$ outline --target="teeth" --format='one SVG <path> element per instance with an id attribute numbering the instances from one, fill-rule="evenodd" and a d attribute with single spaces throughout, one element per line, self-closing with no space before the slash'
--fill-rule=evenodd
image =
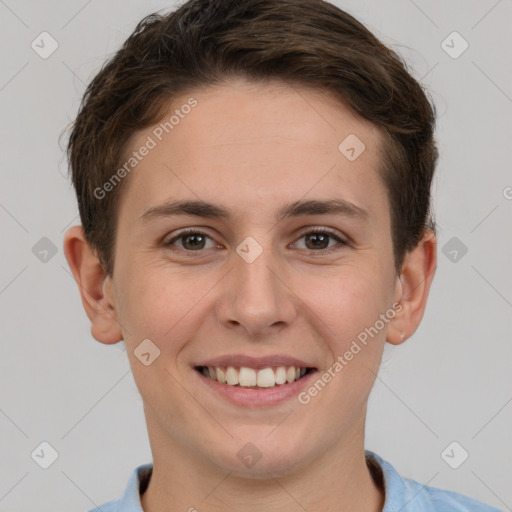
<path id="1" fill-rule="evenodd" d="M 266 368 L 258 371 L 257 376 L 257 387 L 271 387 L 275 386 L 275 374 L 272 368 Z"/>
<path id="2" fill-rule="evenodd" d="M 281 385 L 286 383 L 286 375 L 287 375 L 285 367 L 281 366 L 276 369 L 275 376 L 275 383 Z"/>
<path id="3" fill-rule="evenodd" d="M 241 366 L 239 374 L 239 380 L 240 386 L 247 387 L 251 386 L 255 386 L 257 382 L 257 375 L 255 370 L 250 368 L 242 367 Z"/>
<path id="4" fill-rule="evenodd" d="M 214 370 L 216 370 L 216 374 L 217 380 L 221 383 L 225 383 L 226 381 L 225 374 L 223 370 L 220 368 L 218 367 Z"/>
<path id="5" fill-rule="evenodd" d="M 239 383 L 239 377 L 238 372 L 234 367 L 230 366 L 228 368 L 227 366 L 226 376 L 226 380 L 227 384 L 231 385 L 235 385 Z"/>
<path id="6" fill-rule="evenodd" d="M 252 387 L 271 388 L 276 386 L 294 382 L 306 374 L 307 369 L 293 366 L 289 367 L 282 366 L 274 368 L 269 367 L 258 370 L 246 367 L 239 367 L 230 366 L 226 367 L 202 367 L 201 371 L 203 375 L 224 384 L 242 387 Z"/>

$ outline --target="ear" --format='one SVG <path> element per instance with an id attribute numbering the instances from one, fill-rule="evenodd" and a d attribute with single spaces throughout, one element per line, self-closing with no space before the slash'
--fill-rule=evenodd
<path id="1" fill-rule="evenodd" d="M 86 240 L 81 226 L 74 226 L 67 231 L 64 238 L 64 252 L 69 266 L 79 289 L 84 309 L 91 322 L 91 334 L 97 340 L 106 344 L 113 344 L 122 340 L 122 332 L 117 319 L 112 280 L 107 274 L 93 251 Z"/>
<path id="2" fill-rule="evenodd" d="M 399 345 L 411 336 L 416 330 L 420 323 L 424 313 L 430 288 L 437 265 L 437 243 L 435 233 L 429 229 L 426 229 L 422 238 L 416 247 L 405 255 L 404 262 L 402 266 L 401 273 L 397 278 L 395 293 L 395 300 L 401 304 L 401 309 L 396 308 L 397 314 L 390 323 L 386 339 L 390 344 Z"/>

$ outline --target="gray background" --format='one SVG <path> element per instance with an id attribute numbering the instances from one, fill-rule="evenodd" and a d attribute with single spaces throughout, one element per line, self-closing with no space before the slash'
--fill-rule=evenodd
<path id="1" fill-rule="evenodd" d="M 109 54 L 117 49 L 144 15 L 176 4 L 162 1 L 44 1 L 0 0 L 0 32 L 3 38 L 0 86 L 1 156 L 0 222 L 3 242 L 0 275 L 1 354 L 0 363 L 0 511 L 26 511 L 85 510 L 121 495 L 133 467 L 151 460 L 141 401 L 131 375 L 123 345 L 105 346 L 95 341 L 61 248 L 65 228 L 78 223 L 75 198 L 66 175 L 67 164 L 57 138 L 75 115 L 84 89 Z M 337 2 L 403 55 L 434 98 L 439 114 L 437 135 L 441 153 L 434 189 L 434 205 L 439 228 L 439 263 L 425 317 L 417 333 L 402 346 L 388 350 L 370 400 L 366 446 L 391 462 L 401 474 L 434 486 L 456 490 L 505 510 L 512 510 L 512 387 L 510 378 L 512 361 L 512 242 L 512 174 L 509 167 L 512 124 L 512 75 L 510 63 L 512 12 L 511 0 L 453 1 L 400 0 Z M 51 444 L 58 453 L 58 459 L 45 471 L 30 456 L 43 440 Z M 30 46 L 46 30 L 60 45 L 48 59 L 41 58 Z M 447 54 L 441 43 L 456 30 L 470 45 L 457 59 Z M 465 449 L 470 457 L 455 470 L 440 455 L 453 440 L 459 442 L 447 460 L 456 465 Z M 451 53 L 461 51 L 461 39 L 447 39 Z M 462 256 L 461 244 L 468 248 Z"/>

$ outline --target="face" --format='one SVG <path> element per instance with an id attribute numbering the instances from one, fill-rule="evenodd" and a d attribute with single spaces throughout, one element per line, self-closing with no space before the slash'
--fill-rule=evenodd
<path id="1" fill-rule="evenodd" d="M 322 92 L 276 84 L 258 85 L 234 81 L 175 98 L 164 121 L 180 108 L 181 118 L 168 134 L 155 124 L 132 137 L 128 153 L 139 150 L 151 138 L 156 144 L 131 172 L 119 204 L 114 273 L 111 282 L 116 312 L 137 386 L 142 396 L 153 450 L 173 450 L 225 471 L 253 475 L 291 471 L 316 463 L 323 454 L 338 453 L 363 438 L 366 404 L 378 368 L 395 301 L 399 298 L 399 279 L 395 276 L 388 199 L 379 172 L 381 135 L 374 126 Z M 251 468 L 242 458 L 260 453 L 262 458 Z M 194 108 L 181 108 L 192 97 L 198 102 Z M 238 386 L 220 382 L 227 378 Z"/>

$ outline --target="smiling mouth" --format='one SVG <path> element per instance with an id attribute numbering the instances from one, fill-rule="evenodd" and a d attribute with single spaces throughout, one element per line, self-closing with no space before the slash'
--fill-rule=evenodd
<path id="1" fill-rule="evenodd" d="M 259 369 L 255 369 L 247 367 L 239 367 L 229 366 L 225 367 L 197 366 L 194 368 L 205 377 L 210 379 L 233 387 L 259 389 L 269 389 L 290 384 L 302 378 L 315 370 L 314 368 L 310 368 L 291 366 L 268 367 Z"/>

